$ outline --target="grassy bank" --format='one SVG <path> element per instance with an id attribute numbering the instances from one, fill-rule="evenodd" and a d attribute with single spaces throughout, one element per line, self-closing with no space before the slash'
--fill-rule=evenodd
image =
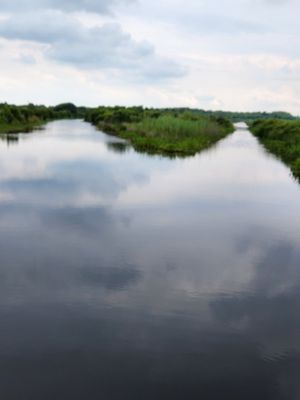
<path id="1" fill-rule="evenodd" d="M 24 132 L 30 132 L 34 129 L 38 127 L 43 125 L 46 121 L 37 121 L 32 123 L 28 122 L 20 122 L 4 123 L 0 123 L 0 134 L 10 134 Z"/>
<path id="2" fill-rule="evenodd" d="M 226 119 L 193 115 L 193 114 L 185 112 L 181 113 L 164 113 L 160 110 L 144 110 L 140 108 L 122 109 L 105 109 L 101 108 L 97 114 L 97 110 L 87 119 L 100 129 L 107 133 L 113 134 L 119 137 L 129 140 L 134 148 L 138 151 L 147 152 L 153 154 L 193 155 L 202 150 L 212 145 L 230 133 L 234 130 L 232 123 Z"/>
<path id="3" fill-rule="evenodd" d="M 0 133 L 9 133 L 28 132 L 39 126 L 44 124 L 49 121 L 57 119 L 74 118 L 83 118 L 87 110 L 83 107 L 77 107 L 71 103 L 66 103 L 58 105 L 54 107 L 48 107 L 41 105 L 35 105 L 31 104 L 19 106 L 2 103 L 0 106 Z"/>
<path id="4" fill-rule="evenodd" d="M 269 151 L 273 153 L 285 162 L 291 169 L 294 176 L 298 179 L 300 179 L 300 120 L 285 121 L 281 120 L 257 120 L 251 126 L 251 130 L 253 133 Z"/>

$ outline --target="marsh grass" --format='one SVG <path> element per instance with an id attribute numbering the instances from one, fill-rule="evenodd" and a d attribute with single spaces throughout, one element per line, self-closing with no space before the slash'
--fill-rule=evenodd
<path id="1" fill-rule="evenodd" d="M 127 124 L 125 129 L 119 131 L 119 135 L 124 138 L 129 139 L 136 150 L 152 153 L 172 153 L 180 155 L 193 155 L 202 150 L 210 146 L 234 130 L 231 124 L 224 126 L 207 118 L 198 118 L 194 120 L 165 115 L 158 118 L 147 118 L 139 122 L 131 124 Z"/>
<path id="2" fill-rule="evenodd" d="M 256 137 L 260 140 L 267 150 L 273 153 L 287 164 L 291 169 L 295 177 L 299 180 L 300 178 L 300 120 L 285 121 L 279 120 L 259 120 L 252 123 L 251 130 Z"/>
<path id="3" fill-rule="evenodd" d="M 170 138 L 173 140 L 179 140 L 189 138 L 194 138 L 200 135 L 210 135 L 219 134 L 219 128 L 217 124 L 208 120 L 208 119 L 203 118 L 195 120 L 190 120 L 186 119 L 176 118 L 172 116 L 163 116 L 158 118 L 149 118 L 142 121 L 131 126 L 132 129 L 138 132 L 143 133 L 148 136 L 164 138 Z"/>

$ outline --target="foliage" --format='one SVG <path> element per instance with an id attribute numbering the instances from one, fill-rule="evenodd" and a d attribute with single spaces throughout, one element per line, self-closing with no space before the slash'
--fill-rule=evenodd
<path id="1" fill-rule="evenodd" d="M 74 105 L 70 103 L 63 104 L 53 107 L 48 107 L 41 105 L 35 105 L 31 104 L 18 106 L 14 105 L 10 105 L 6 103 L 2 103 L 0 106 L 0 132 L 11 133 L 32 130 L 35 126 L 40 125 L 50 120 L 68 118 L 84 117 L 86 110 L 85 108 L 78 108 Z"/>
<path id="2" fill-rule="evenodd" d="M 300 178 L 300 120 L 278 120 L 275 119 L 271 120 L 256 120 L 251 126 L 251 131 L 255 134 L 268 150 L 276 155 L 289 165 L 295 177 Z"/>
<path id="3" fill-rule="evenodd" d="M 68 118 L 71 117 L 76 118 L 77 116 L 77 108 L 74 104 L 70 103 L 62 103 L 64 104 L 60 104 L 54 107 L 53 110 L 56 113 L 60 113 L 66 117 L 64 118 Z"/>
<path id="4" fill-rule="evenodd" d="M 126 107 L 128 108 L 118 106 L 114 107 L 106 107 L 102 106 L 95 109 L 88 110 L 85 117 L 87 121 L 91 122 L 92 124 L 96 125 L 100 122 L 108 124 L 115 124 L 129 122 L 136 122 L 142 120 L 144 116 L 144 111 L 143 107 Z"/>

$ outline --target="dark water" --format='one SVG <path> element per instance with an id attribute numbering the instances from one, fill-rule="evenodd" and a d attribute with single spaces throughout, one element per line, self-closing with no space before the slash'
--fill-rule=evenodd
<path id="1" fill-rule="evenodd" d="M 0 146 L 0 400 L 37 400 L 99 399 L 103 400 L 252 399 L 300 399 L 300 189 L 284 165 L 265 152 L 249 132 L 241 129 L 210 150 L 192 158 L 172 160 L 138 154 L 118 141 L 95 130 L 79 120 L 49 123 L 45 131 L 3 139 Z"/>

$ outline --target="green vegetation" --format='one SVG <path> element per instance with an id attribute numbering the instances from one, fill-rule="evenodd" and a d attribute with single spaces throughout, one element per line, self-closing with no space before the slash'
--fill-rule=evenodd
<path id="1" fill-rule="evenodd" d="M 105 132 L 121 137 L 130 141 L 136 150 L 151 153 L 164 154 L 193 155 L 202 150 L 210 146 L 234 130 L 232 123 L 228 120 L 224 118 L 209 117 L 192 113 L 187 111 L 150 109 L 144 109 L 141 107 L 133 107 L 129 108 L 121 107 L 100 107 L 97 109 L 91 110 L 86 114 L 86 119 Z"/>
<path id="2" fill-rule="evenodd" d="M 300 179 L 300 120 L 297 119 L 292 121 L 284 120 L 256 120 L 251 126 L 251 130 L 269 151 L 273 153 L 281 159 L 288 165 L 290 166 L 295 178 Z"/>
<path id="3" fill-rule="evenodd" d="M 204 148 L 209 146 L 228 134 L 233 131 L 233 127 L 232 123 L 242 121 L 251 124 L 258 119 L 264 121 L 272 120 L 293 121 L 297 118 L 286 112 L 275 112 L 271 113 L 261 112 L 240 112 L 208 111 L 196 109 L 182 108 L 152 109 L 140 107 L 99 107 L 95 109 L 87 109 L 85 119 L 103 131 L 130 140 L 135 149 L 155 153 L 163 153 L 194 154 Z"/>
<path id="4" fill-rule="evenodd" d="M 48 107 L 40 105 L 34 105 L 32 104 L 19 106 L 2 103 L 0 106 L 0 133 L 11 133 L 26 132 L 30 131 L 34 128 L 43 124 L 48 121 L 56 119 L 73 118 L 83 118 L 86 113 L 86 109 L 82 107 L 78 108 L 71 103 L 67 103 L 52 107 Z"/>
<path id="5" fill-rule="evenodd" d="M 244 121 L 249 123 L 253 132 L 269 150 L 277 155 L 290 166 L 295 176 L 300 177 L 300 120 L 285 112 L 263 113 L 240 113 L 217 111 L 208 111 L 184 108 L 174 108 L 162 109 L 144 108 L 140 106 L 134 107 L 101 107 L 95 108 L 77 107 L 71 103 L 65 103 L 52 107 L 31 104 L 19 106 L 0 103 L 0 131 L 1 135 L 29 131 L 44 124 L 49 121 L 58 119 L 75 118 L 83 118 L 106 133 L 115 135 L 128 140 L 136 150 L 150 153 L 174 155 L 193 155 L 217 142 L 233 131 L 233 122 Z"/>
<path id="6" fill-rule="evenodd" d="M 195 120 L 186 119 L 181 117 L 176 117 L 167 115 L 156 118 L 149 118 L 145 119 L 140 122 L 128 125 L 126 130 L 122 133 L 122 137 L 130 140 L 136 149 L 142 151 L 165 153 L 173 153 L 187 155 L 194 155 L 199 151 L 210 146 L 234 130 L 230 123 L 221 125 L 221 123 L 215 120 L 200 117 Z"/>
<path id="7" fill-rule="evenodd" d="M 143 119 L 149 117 L 157 118 L 157 117 L 165 115 L 180 116 L 184 114 L 190 115 L 192 119 L 200 117 L 217 118 L 227 119 L 234 123 L 237 122 L 252 122 L 259 119 L 275 119 L 292 120 L 297 118 L 286 112 L 279 111 L 270 113 L 264 112 L 238 112 L 216 111 L 208 111 L 199 109 L 181 108 L 144 109 L 143 107 L 128 107 L 128 108 L 116 106 L 117 107 L 102 107 L 104 106 L 93 109 L 87 109 L 86 119 L 94 123 L 94 124 L 98 121 L 110 122 L 114 123 L 119 122 L 131 122 Z"/>
<path id="8" fill-rule="evenodd" d="M 0 105 L 0 132 L 9 133 L 13 133 L 21 131 L 26 131 L 30 130 L 34 127 L 42 123 L 42 121 L 47 119 L 46 115 L 48 116 L 46 107 L 30 105 L 26 106 L 19 106 L 9 105 L 5 103 Z"/>
<path id="9" fill-rule="evenodd" d="M 171 111 L 184 112 L 188 112 L 194 114 L 194 115 L 227 119 L 234 123 L 239 122 L 243 122 L 250 123 L 256 120 L 261 119 L 275 119 L 292 120 L 297 118 L 286 112 L 279 111 L 270 113 L 264 112 L 238 112 L 216 111 L 209 111 L 194 109 L 187 109 L 183 108 L 181 109 L 170 109 Z"/>

